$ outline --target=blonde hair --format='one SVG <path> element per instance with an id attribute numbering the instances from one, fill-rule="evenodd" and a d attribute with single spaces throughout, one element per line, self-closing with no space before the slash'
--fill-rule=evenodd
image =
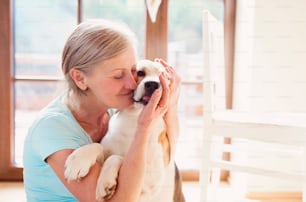
<path id="1" fill-rule="evenodd" d="M 113 22 L 105 20 L 89 20 L 91 21 L 86 21 L 78 25 L 77 27 L 69 37 L 64 47 L 62 55 L 62 70 L 67 82 L 68 94 L 67 101 L 74 106 L 78 104 L 73 102 L 77 102 L 81 96 L 86 96 L 86 91 L 80 90 L 71 77 L 69 72 L 71 68 L 76 68 L 86 73 L 91 68 L 96 64 L 114 57 L 124 52 L 127 48 L 132 47 L 136 50 L 136 38 L 134 34 L 125 24 L 117 22 Z"/>

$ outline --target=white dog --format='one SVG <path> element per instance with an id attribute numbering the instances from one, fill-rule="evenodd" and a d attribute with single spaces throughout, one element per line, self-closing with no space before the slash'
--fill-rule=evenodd
<path id="1" fill-rule="evenodd" d="M 134 107 L 119 111 L 111 117 L 109 124 L 109 129 L 102 141 L 101 144 L 95 143 L 87 145 L 75 150 L 67 159 L 65 166 L 65 176 L 68 181 L 72 180 L 76 180 L 86 176 L 91 166 L 97 161 L 103 164 L 98 181 L 96 192 L 96 198 L 100 201 L 111 198 L 115 191 L 116 187 L 118 174 L 122 161 L 122 157 L 127 153 L 136 130 L 138 117 L 142 109 L 143 105 L 147 104 L 153 91 L 161 87 L 159 79 L 159 74 L 166 70 L 160 63 L 147 60 L 142 60 L 138 62 L 136 69 L 138 76 L 138 85 L 133 97 L 135 101 Z M 157 123 L 155 128 L 151 132 L 147 155 L 148 162 L 147 162 L 145 178 L 140 197 L 139 202 L 181 202 L 185 201 L 182 193 L 179 175 L 170 151 L 170 145 L 167 137 L 167 133 L 164 121 L 161 118 Z"/>

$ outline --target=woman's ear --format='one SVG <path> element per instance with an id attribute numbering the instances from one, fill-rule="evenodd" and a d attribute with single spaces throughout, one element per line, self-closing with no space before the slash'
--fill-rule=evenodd
<path id="1" fill-rule="evenodd" d="M 71 68 L 69 71 L 70 76 L 74 81 L 77 86 L 82 90 L 84 91 L 88 89 L 88 87 L 85 81 L 85 76 L 83 72 L 78 69 L 74 68 Z"/>

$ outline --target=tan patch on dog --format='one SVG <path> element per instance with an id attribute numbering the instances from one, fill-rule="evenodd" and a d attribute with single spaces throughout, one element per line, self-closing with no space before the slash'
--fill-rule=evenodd
<path id="1" fill-rule="evenodd" d="M 166 129 L 163 131 L 162 131 L 158 138 L 158 143 L 161 144 L 164 156 L 163 157 L 165 166 L 167 166 L 169 164 L 170 160 L 170 145 L 169 140 L 168 138 Z"/>

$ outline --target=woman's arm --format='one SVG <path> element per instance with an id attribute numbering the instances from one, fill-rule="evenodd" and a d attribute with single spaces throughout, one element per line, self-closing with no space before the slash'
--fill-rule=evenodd
<path id="1" fill-rule="evenodd" d="M 87 176 L 78 181 L 71 181 L 68 183 L 65 179 L 64 175 L 65 167 L 65 162 L 67 158 L 73 151 L 74 150 L 68 149 L 64 149 L 66 150 L 61 150 L 56 152 L 49 156 L 46 160 L 47 162 L 51 167 L 57 175 L 59 178 L 72 194 L 81 202 L 91 202 L 96 201 L 95 193 L 97 181 L 101 168 L 101 166 L 97 163 L 92 166 Z"/>
<path id="2" fill-rule="evenodd" d="M 166 124 L 167 130 L 167 134 L 170 144 L 171 151 L 171 155 L 173 156 L 175 152 L 177 143 L 179 136 L 180 132 L 178 115 L 178 111 L 177 107 L 172 107 L 172 108 L 168 110 L 164 118 Z"/>
<path id="3" fill-rule="evenodd" d="M 136 130 L 135 138 L 127 154 L 124 159 L 120 170 L 118 182 L 118 186 L 114 196 L 109 200 L 113 202 L 117 201 L 132 202 L 138 201 L 143 183 L 147 159 L 147 149 L 151 128 L 154 127 L 155 121 L 164 116 L 165 112 L 166 114 L 167 107 L 164 103 L 168 103 L 169 89 L 164 89 L 162 94 L 160 90 L 156 90 L 153 94 L 148 104 L 145 106 L 138 119 L 138 126 Z M 165 79 L 163 75 L 163 79 Z"/>
<path id="4" fill-rule="evenodd" d="M 140 194 L 141 188 L 143 182 L 145 166 L 146 162 L 146 156 L 148 137 L 149 131 L 143 127 L 140 127 L 137 131 L 136 137 L 131 146 L 128 152 L 124 158 L 122 165 L 120 169 L 116 191 L 112 198 L 108 201 L 115 202 L 133 202 L 137 201 Z M 51 155 L 47 158 L 47 162 L 51 167 L 63 183 L 74 196 L 81 202 L 91 202 L 96 201 L 96 190 L 97 180 L 99 176 L 101 170 L 101 166 L 97 163 L 92 166 L 88 174 L 80 180 L 66 181 L 64 176 L 65 168 L 65 162 L 67 158 L 74 150 L 66 150 L 61 150 Z"/>
<path id="5" fill-rule="evenodd" d="M 164 117 L 165 122 L 167 127 L 167 134 L 169 139 L 171 150 L 171 152 L 172 156 L 175 152 L 177 141 L 179 137 L 179 130 L 178 107 L 179 94 L 180 94 L 181 79 L 179 76 L 168 63 L 161 59 L 155 59 L 156 62 L 160 62 L 165 68 L 169 75 L 170 84 L 169 87 L 169 98 L 168 109 Z M 163 89 L 167 85 L 164 81 L 162 83 Z"/>

